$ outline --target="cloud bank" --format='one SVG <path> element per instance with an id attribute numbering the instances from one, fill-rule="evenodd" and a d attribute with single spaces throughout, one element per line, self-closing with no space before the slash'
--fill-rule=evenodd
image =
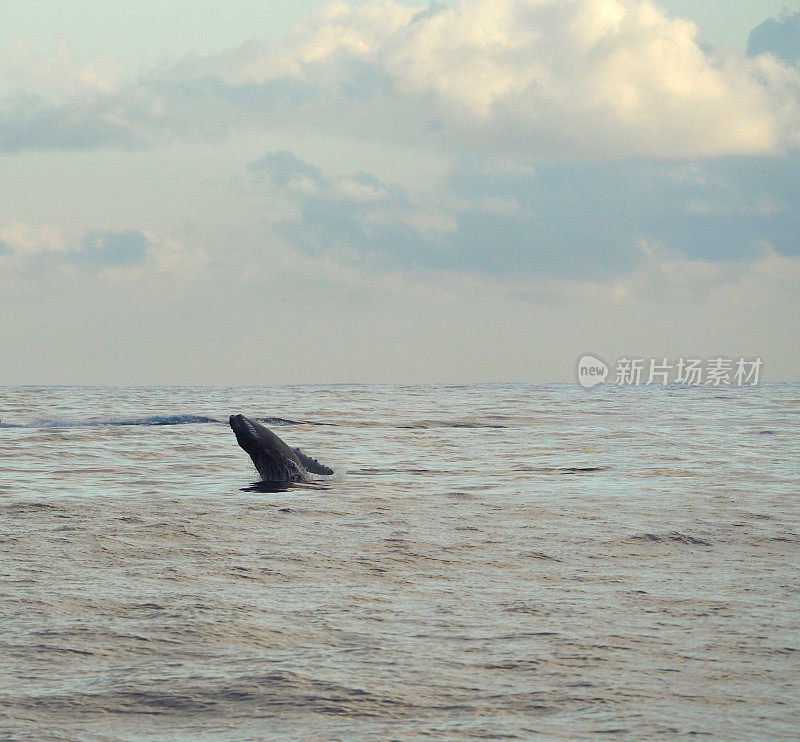
<path id="1" fill-rule="evenodd" d="M 205 251 L 195 246 L 188 247 L 173 239 L 154 235 L 139 229 L 115 230 L 89 230 L 80 235 L 73 235 L 55 227 L 34 227 L 20 222 L 0 226 L 0 267 L 7 276 L 14 275 L 31 278 L 56 274 L 92 274 L 103 270 L 129 275 L 133 272 L 143 276 L 153 272 L 184 276 L 203 270 L 209 261 Z"/>
<path id="2" fill-rule="evenodd" d="M 480 160 L 461 162 L 438 189 L 438 203 L 365 173 L 332 177 L 288 152 L 271 152 L 250 166 L 252 171 L 268 175 L 272 190 L 295 205 L 295 215 L 276 224 L 277 231 L 292 247 L 313 257 L 325 257 L 378 270 L 422 270 L 472 272 L 507 276 L 521 274 L 582 278 L 616 276 L 633 269 L 645 258 L 642 245 L 663 245 L 688 259 L 712 263 L 749 262 L 769 251 L 786 256 L 800 256 L 800 158 L 728 158 L 691 163 L 631 160 L 592 163 L 546 163 L 520 168 L 516 163 Z"/>
<path id="3" fill-rule="evenodd" d="M 726 54 L 701 46 L 694 24 L 670 17 L 648 0 L 467 0 L 455 6 L 421 10 L 383 0 L 355 6 L 336 1 L 312 16 L 275 48 L 252 42 L 227 54 L 193 60 L 132 80 L 122 79 L 110 62 L 81 65 L 65 53 L 40 61 L 21 54 L 2 63 L 3 96 L 0 105 L 0 149 L 10 152 L 31 148 L 88 148 L 102 146 L 137 146 L 169 137 L 220 137 L 236 127 L 299 128 L 390 141 L 411 142 L 452 150 L 474 150 L 533 158 L 545 157 L 607 159 L 630 157 L 678 158 L 768 154 L 796 147 L 800 139 L 800 75 L 785 55 L 761 54 L 766 42 L 751 39 L 751 56 Z M 781 38 L 797 33 L 786 20 Z"/>

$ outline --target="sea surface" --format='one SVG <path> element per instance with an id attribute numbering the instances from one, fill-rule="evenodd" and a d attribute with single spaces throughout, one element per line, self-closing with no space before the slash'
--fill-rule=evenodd
<path id="1" fill-rule="evenodd" d="M 578 386 L 548 385 L 239 387 L 235 388 L 0 388 L 0 740 L 202 740 L 581 739 L 601 734 L 640 739 L 709 735 L 725 739 L 797 739 L 800 728 L 800 385 L 737 388 Z M 335 468 L 335 478 L 273 493 L 246 491 L 257 475 L 226 422 L 230 413 L 262 418 L 286 441 Z"/>

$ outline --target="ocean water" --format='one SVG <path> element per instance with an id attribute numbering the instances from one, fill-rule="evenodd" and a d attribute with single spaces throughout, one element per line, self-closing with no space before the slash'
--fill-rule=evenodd
<path id="1" fill-rule="evenodd" d="M 637 738 L 712 735 L 728 739 L 797 738 L 800 721 L 798 642 L 800 635 L 800 460 L 800 385 L 764 385 L 752 388 L 477 385 L 469 386 L 319 386 L 260 388 L 0 388 L 0 739 L 195 740 L 313 739 L 324 740 L 585 738 L 600 732 Z M 335 480 L 268 494 L 245 490 L 258 477 L 225 421 L 234 412 L 267 419 L 282 438 L 337 469 Z"/>

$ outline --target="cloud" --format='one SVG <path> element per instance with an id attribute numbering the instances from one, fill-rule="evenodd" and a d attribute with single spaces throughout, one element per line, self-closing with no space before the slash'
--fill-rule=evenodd
<path id="1" fill-rule="evenodd" d="M 69 55 L 44 62 L 28 59 L 4 69 L 7 83 L 15 70 L 32 68 L 0 103 L 0 148 L 10 152 L 31 148 L 77 148 L 142 145 L 168 137 L 221 137 L 238 127 L 302 129 L 425 146 L 457 152 L 471 150 L 529 158 L 553 157 L 603 159 L 631 157 L 679 158 L 772 153 L 797 146 L 800 139 L 800 72 L 772 57 L 725 54 L 700 46 L 694 24 L 670 17 L 648 0 L 465 0 L 457 5 L 423 10 L 387 0 L 356 5 L 335 1 L 310 17 L 274 48 L 252 42 L 225 54 L 195 59 L 127 81 L 100 64 L 80 65 Z M 65 85 L 55 85 L 58 74 L 45 72 L 52 67 L 67 68 Z"/>
<path id="2" fill-rule="evenodd" d="M 92 95 L 113 93 L 121 87 L 122 74 L 114 59 L 108 54 L 89 61 L 80 61 L 66 42 L 58 42 L 49 53 L 36 54 L 23 39 L 13 39 L 0 50 L 0 91 L 24 90 L 30 95 L 50 96 L 64 100 L 84 97 Z"/>
<path id="3" fill-rule="evenodd" d="M 72 150 L 91 149 L 107 146 L 132 147 L 141 140 L 133 131 L 128 120 L 114 118 L 113 107 L 108 99 L 77 104 L 49 105 L 39 98 L 20 97 L 6 103 L 0 111 L 0 151 L 10 153 L 33 149 L 55 149 Z"/>
<path id="4" fill-rule="evenodd" d="M 18 222 L 13 222 L 0 227 L 0 239 L 11 252 L 6 254 L 11 254 L 18 258 L 23 259 L 43 253 L 52 254 L 60 254 L 68 248 L 63 234 L 59 229 L 47 226 L 32 227 L 24 223 Z"/>
<path id="5" fill-rule="evenodd" d="M 642 244 L 643 260 L 636 268 L 613 283 L 614 293 L 620 301 L 658 302 L 687 305 L 709 303 L 724 307 L 736 304 L 751 307 L 763 307 L 770 305 L 774 293 L 789 297 L 800 282 L 800 256 L 780 255 L 768 246 L 764 246 L 758 255 L 748 262 L 726 263 L 682 255 L 657 244 Z"/>
<path id="6" fill-rule="evenodd" d="M 759 259 L 767 249 L 783 256 L 800 256 L 800 154 L 782 158 L 725 158 L 694 163 L 632 160 L 593 163 L 561 162 L 522 167 L 513 162 L 474 158 L 459 165 L 433 192 L 417 194 L 364 173 L 333 178 L 288 152 L 270 153 L 258 161 L 258 170 L 272 173 L 271 186 L 295 206 L 295 215 L 276 224 L 277 233 L 294 249 L 316 258 L 325 257 L 347 265 L 359 265 L 373 271 L 412 270 L 593 279 L 610 278 L 634 269 L 644 260 L 643 245 L 659 245 L 689 261 L 712 264 L 744 263 Z"/>
<path id="7" fill-rule="evenodd" d="M 791 15 L 787 15 L 778 20 L 771 17 L 751 31 L 748 39 L 747 50 L 748 55 L 755 56 L 766 54 L 771 54 L 789 65 L 797 65 L 800 60 L 800 12 Z"/>
<path id="8" fill-rule="evenodd" d="M 765 60 L 708 51 L 699 44 L 694 24 L 670 18 L 648 0 L 466 0 L 460 4 L 422 12 L 390 2 L 354 6 L 335 2 L 310 18 L 277 48 L 260 51 L 251 45 L 228 58 L 216 60 L 217 75 L 204 65 L 205 82 L 258 97 L 258 86 L 290 79 L 306 89 L 304 100 L 270 110 L 275 125 L 291 119 L 307 126 L 334 129 L 355 135 L 456 148 L 472 148 L 529 157 L 609 158 L 639 156 L 675 158 L 770 153 L 798 144 L 798 72 Z"/>
<path id="9" fill-rule="evenodd" d="M 141 275 L 163 273 L 188 277 L 205 269 L 209 262 L 206 252 L 198 246 L 187 246 L 173 239 L 134 229 L 122 230 L 90 230 L 78 236 L 68 234 L 56 227 L 33 227 L 19 222 L 0 228 L 0 258 L 5 257 L 16 274 L 31 278 L 59 273 L 83 273 L 94 274 L 99 271 L 127 274 L 137 273 Z"/>
<path id="10" fill-rule="evenodd" d="M 288 151 L 278 151 L 265 154 L 262 158 L 250 164 L 248 169 L 254 172 L 266 172 L 277 185 L 283 186 L 293 181 L 305 179 L 315 182 L 321 181 L 321 171 L 316 167 L 304 162 Z"/>
<path id="11" fill-rule="evenodd" d="M 59 44 L 50 53 L 36 55 L 23 40 L 18 39 L 5 46 L 0 53 L 0 152 L 16 152 L 28 149 L 85 149 L 108 145 L 130 146 L 137 141 L 131 130 L 132 114 L 137 102 L 132 86 L 124 81 L 114 60 L 108 56 L 86 62 L 79 61 L 67 44 Z"/>
<path id="12" fill-rule="evenodd" d="M 81 243 L 80 247 L 68 253 L 69 259 L 76 263 L 100 267 L 107 267 L 111 268 L 137 265 L 143 263 L 150 244 L 144 233 L 138 230 L 128 230 L 120 232 L 94 232 L 86 234 Z"/>

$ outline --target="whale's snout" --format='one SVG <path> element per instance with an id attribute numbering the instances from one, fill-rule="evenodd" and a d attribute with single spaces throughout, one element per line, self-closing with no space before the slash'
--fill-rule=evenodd
<path id="1" fill-rule="evenodd" d="M 242 414 L 230 415 L 229 424 L 235 434 L 240 445 L 247 450 L 258 442 L 260 438 L 257 425 Z"/>
<path id="2" fill-rule="evenodd" d="M 234 432 L 242 431 L 247 429 L 246 420 L 245 416 L 241 414 L 230 415 L 229 422 L 230 426 Z"/>
<path id="3" fill-rule="evenodd" d="M 247 434 L 248 430 L 245 424 L 245 419 L 243 415 L 239 414 L 235 415 L 230 415 L 229 422 L 230 427 L 235 434 L 240 445 L 249 437 Z"/>

